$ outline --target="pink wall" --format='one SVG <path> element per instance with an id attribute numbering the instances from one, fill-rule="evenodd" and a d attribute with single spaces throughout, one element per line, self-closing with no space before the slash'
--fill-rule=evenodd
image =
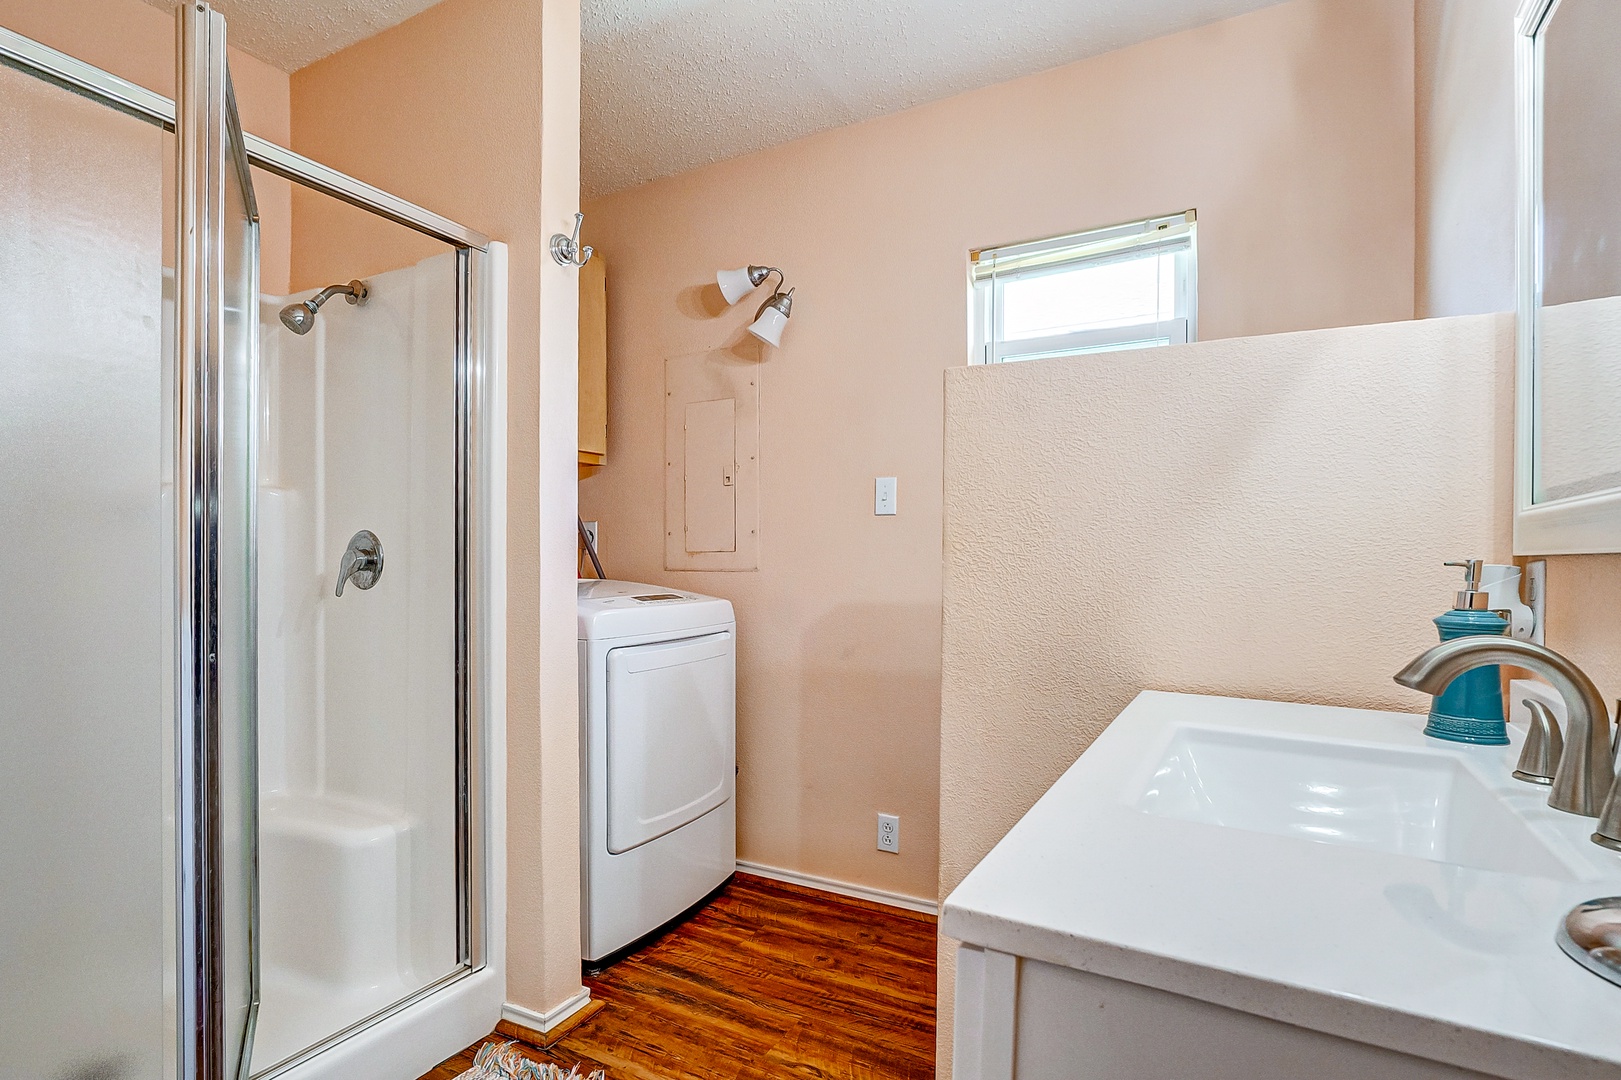
<path id="1" fill-rule="evenodd" d="M 578 199 L 578 4 L 512 0 L 448 0 L 405 22 L 298 71 L 292 78 L 293 148 L 510 244 L 508 352 L 508 1001 L 541 1013 L 579 991 L 578 770 L 573 578 L 577 280 L 574 273 L 542 258 L 543 237 L 567 223 Z M 341 261 L 378 257 L 345 228 L 323 236 L 328 220 L 314 201 L 299 203 L 300 271 L 329 274 Z"/>
<path id="2" fill-rule="evenodd" d="M 0 0 L 0 25 L 172 99 L 176 74 L 175 23 L 173 15 L 139 0 Z M 230 49 L 229 62 L 243 129 L 285 147 L 290 142 L 290 91 L 288 74 L 236 49 Z M 286 292 L 291 230 L 291 184 L 262 172 L 255 177 L 256 196 L 261 210 L 262 280 L 268 292 Z"/>
<path id="3" fill-rule="evenodd" d="M 1515 232 L 1516 194 L 1513 43 L 1516 0 L 1415 0 L 1415 94 L 1417 151 L 1417 253 L 1415 315 L 1422 318 L 1513 310 L 1515 303 Z"/>
<path id="4" fill-rule="evenodd" d="M 176 73 L 174 15 L 137 0 L 0 0 L 0 25 L 172 99 Z M 229 52 L 233 78 L 244 129 L 286 146 L 289 132 L 289 75 L 234 48 Z"/>
<path id="5" fill-rule="evenodd" d="M 940 659 L 942 371 L 965 363 L 967 250 L 1191 208 L 1199 211 L 1200 329 L 1206 339 L 1411 318 L 1414 292 L 1413 18 L 1411 0 L 1301 0 L 648 184 L 591 202 L 586 237 L 610 258 L 610 430 L 607 468 L 580 484 L 583 515 L 602 521 L 602 550 L 609 575 L 693 588 L 733 599 L 739 614 L 740 858 L 931 899 L 936 889 Z M 668 573 L 663 570 L 663 360 L 720 346 L 759 364 L 761 383 L 761 559 L 758 573 Z M 752 261 L 782 265 L 800 292 L 782 349 L 761 354 L 742 333 L 757 300 L 719 313 L 713 271 Z M 899 857 L 874 850 L 875 812 L 899 812 L 904 846 Z M 899 477 L 899 517 L 872 517 L 873 477 Z"/>

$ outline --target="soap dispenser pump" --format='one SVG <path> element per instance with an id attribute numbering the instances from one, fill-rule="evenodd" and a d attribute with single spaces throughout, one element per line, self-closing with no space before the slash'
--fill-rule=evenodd
<path id="1" fill-rule="evenodd" d="M 1457 677 L 1433 700 L 1424 734 L 1440 739 L 1471 744 L 1506 745 L 1509 741 L 1506 730 L 1499 667 L 1483 665 Z M 1471 636 L 1502 636 L 1509 628 L 1509 619 L 1500 613 L 1489 609 L 1489 594 L 1481 588 L 1482 559 L 1444 563 L 1466 571 L 1466 588 L 1457 593 L 1454 608 L 1433 619 L 1442 641 Z"/>

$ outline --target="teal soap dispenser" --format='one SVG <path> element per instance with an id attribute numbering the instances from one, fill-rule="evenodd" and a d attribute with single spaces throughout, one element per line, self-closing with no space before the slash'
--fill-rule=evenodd
<path id="1" fill-rule="evenodd" d="M 1499 670 L 1498 666 L 1482 666 L 1456 677 L 1433 701 L 1424 734 L 1440 739 L 1471 744 L 1504 745 L 1508 743 Z M 1501 636 L 1508 630 L 1509 620 L 1503 614 L 1487 609 L 1488 593 L 1480 589 L 1482 559 L 1443 564 L 1466 569 L 1466 589 L 1457 593 L 1454 608 L 1433 619 L 1443 642 L 1466 636 Z"/>

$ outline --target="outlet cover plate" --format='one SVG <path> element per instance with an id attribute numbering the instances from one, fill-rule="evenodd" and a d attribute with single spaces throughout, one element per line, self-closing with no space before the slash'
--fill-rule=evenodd
<path id="1" fill-rule="evenodd" d="M 897 815 L 878 813 L 877 850 L 893 853 L 899 853 L 900 848 L 899 819 Z"/>
<path id="2" fill-rule="evenodd" d="M 1524 591 L 1526 602 L 1532 611 L 1533 619 L 1532 642 L 1540 645 L 1545 644 L 1546 577 L 1547 564 L 1545 560 L 1538 559 L 1528 562 Z"/>

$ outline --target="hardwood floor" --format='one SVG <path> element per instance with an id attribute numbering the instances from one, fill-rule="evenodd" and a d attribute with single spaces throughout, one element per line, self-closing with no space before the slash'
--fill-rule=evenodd
<path id="1" fill-rule="evenodd" d="M 605 1007 L 545 1051 L 519 1045 L 530 1058 L 563 1066 L 606 1069 L 608 1080 L 763 1080 L 767 1078 L 813 1078 L 817 1080 L 932 1080 L 934 1073 L 936 933 L 934 918 L 741 874 L 711 905 L 665 937 L 586 982 Z M 469 1067 L 480 1042 L 429 1073 L 423 1080 L 448 1080 Z"/>

